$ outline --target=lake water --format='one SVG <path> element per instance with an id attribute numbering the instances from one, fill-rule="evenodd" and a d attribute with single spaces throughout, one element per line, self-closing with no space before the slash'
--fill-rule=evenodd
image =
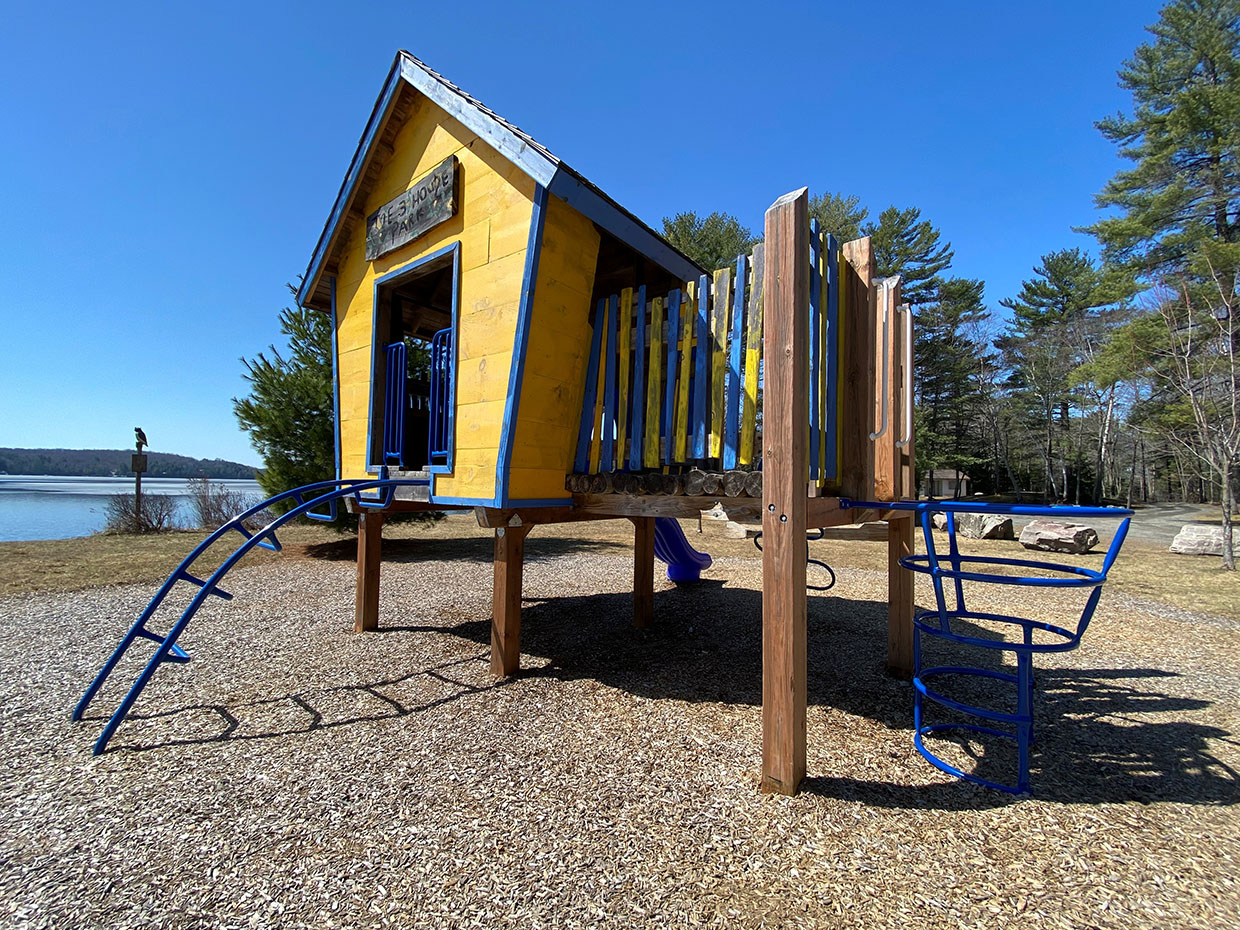
<path id="1" fill-rule="evenodd" d="M 133 477 L 108 478 L 98 477 L 31 476 L 0 475 L 0 541 L 55 539 L 90 535 L 102 529 L 106 522 L 105 507 L 109 496 L 116 493 L 133 493 Z M 143 494 L 164 494 L 175 497 L 179 522 L 188 522 L 190 517 L 186 479 L 143 478 Z M 214 480 L 210 483 L 244 494 L 257 504 L 264 496 L 256 480 Z"/>

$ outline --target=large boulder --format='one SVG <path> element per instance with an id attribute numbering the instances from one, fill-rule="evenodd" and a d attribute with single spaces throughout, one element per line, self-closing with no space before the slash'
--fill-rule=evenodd
<path id="1" fill-rule="evenodd" d="M 970 513 L 959 513 L 954 516 L 958 535 L 968 538 L 1010 540 L 1015 538 L 1013 523 L 1011 518 L 996 514 Z"/>
<path id="2" fill-rule="evenodd" d="M 956 533 L 962 537 L 977 539 L 991 539 L 1010 540 L 1015 538 L 1013 522 L 1010 518 L 996 514 L 968 513 L 957 513 L 955 517 Z M 947 517 L 945 513 L 935 513 L 932 518 L 934 527 L 945 531 L 947 525 Z"/>
<path id="3" fill-rule="evenodd" d="M 1024 527 L 1019 538 L 1021 545 L 1028 549 L 1074 553 L 1082 553 L 1087 552 L 1099 543 L 1098 533 L 1091 527 L 1083 524 L 1064 523 L 1042 520 L 1033 520 Z"/>
<path id="4" fill-rule="evenodd" d="M 1198 524 L 1189 524 L 1183 526 L 1169 547 L 1170 552 L 1180 554 L 1221 556 L 1224 538 L 1223 527 Z M 1233 528 L 1233 543 L 1234 551 L 1240 551 L 1240 530 Z"/>

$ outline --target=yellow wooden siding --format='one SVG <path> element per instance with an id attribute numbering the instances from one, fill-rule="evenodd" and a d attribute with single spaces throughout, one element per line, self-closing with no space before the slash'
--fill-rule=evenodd
<path id="1" fill-rule="evenodd" d="M 540 499 L 565 497 L 564 479 L 571 469 L 577 435 L 590 341 L 590 300 L 600 238 L 592 223 L 553 195 L 546 201 L 536 286 L 529 319 L 529 336 L 524 358 L 524 371 L 512 449 L 509 496 L 514 499 Z"/>
<path id="2" fill-rule="evenodd" d="M 397 132 L 393 147 L 366 202 L 353 205 L 358 218 L 341 254 L 336 283 L 343 476 L 365 478 L 369 419 L 374 280 L 455 243 L 460 243 L 458 362 L 454 473 L 436 478 L 437 496 L 493 498 L 495 491 L 495 468 L 506 397 L 535 188 L 534 182 L 465 126 L 425 98 L 419 97 L 404 125 Z M 460 203 L 456 216 L 410 243 L 370 263 L 365 260 L 365 228 L 360 219 L 410 187 L 452 154 L 460 160 Z"/>

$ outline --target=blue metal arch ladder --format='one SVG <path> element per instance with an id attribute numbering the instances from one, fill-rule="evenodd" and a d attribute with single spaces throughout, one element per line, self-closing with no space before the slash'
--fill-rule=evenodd
<path id="1" fill-rule="evenodd" d="M 277 551 L 282 548 L 275 531 L 300 515 L 323 521 L 333 521 L 337 518 L 339 501 L 351 496 L 360 508 L 381 509 L 390 506 L 398 486 L 427 485 L 427 479 L 337 479 L 309 484 L 272 497 L 234 517 L 211 534 L 190 553 L 166 579 L 106 661 L 73 710 L 72 720 L 80 721 L 91 702 L 131 645 L 140 638 L 158 643 L 156 650 L 105 725 L 93 748 L 94 755 L 101 753 L 161 664 L 189 662 L 190 657 L 176 642 L 202 604 L 211 596 L 231 601 L 232 595 L 219 587 L 219 583 L 244 555 L 256 547 Z M 153 632 L 146 626 L 166 597 L 181 582 L 199 589 L 165 636 Z M 223 538 L 235 532 L 244 539 L 206 579 L 191 572 L 194 563 Z M 247 529 L 246 522 L 274 506 L 291 501 L 292 507 L 256 532 Z M 377 492 L 377 497 L 363 496 L 365 492 Z"/>

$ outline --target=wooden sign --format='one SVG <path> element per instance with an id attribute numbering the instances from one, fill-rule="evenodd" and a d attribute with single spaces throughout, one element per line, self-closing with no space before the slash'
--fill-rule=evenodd
<path id="1" fill-rule="evenodd" d="M 131 454 L 131 471 L 140 474 L 147 470 L 147 455 L 139 453 Z"/>
<path id="2" fill-rule="evenodd" d="M 417 183 L 367 217 L 366 260 L 371 261 L 411 241 L 454 216 L 457 210 L 456 181 L 458 159 L 451 155 Z"/>

